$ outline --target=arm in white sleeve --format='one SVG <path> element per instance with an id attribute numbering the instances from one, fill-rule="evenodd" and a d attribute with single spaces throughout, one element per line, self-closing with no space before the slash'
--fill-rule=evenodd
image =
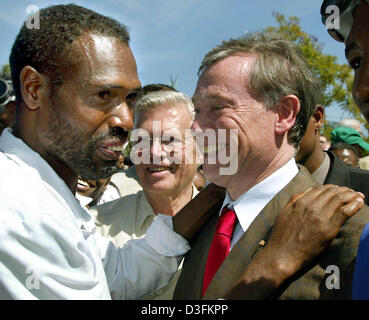
<path id="1" fill-rule="evenodd" d="M 90 244 L 83 236 L 77 226 L 67 219 L 61 220 L 42 213 L 31 219 L 6 219 L 0 219 L 0 299 L 76 299 L 80 300 L 91 299 L 110 299 L 110 296 L 100 258 L 96 249 L 92 250 Z M 14 211 L 9 210 L 7 213 L 15 215 Z"/>
<path id="2" fill-rule="evenodd" d="M 173 225 L 171 217 L 164 215 L 159 215 L 147 231 L 145 238 L 129 240 L 120 248 L 116 248 L 112 242 L 98 235 L 97 241 L 100 251 L 110 292 L 113 299 L 136 299 L 146 294 L 150 294 L 166 285 L 174 274 L 178 269 L 181 258 L 190 248 L 187 241 L 179 235 L 173 231 Z"/>

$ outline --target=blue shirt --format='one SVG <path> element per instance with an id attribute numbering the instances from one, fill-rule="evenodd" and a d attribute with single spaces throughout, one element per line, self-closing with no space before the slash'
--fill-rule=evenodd
<path id="1" fill-rule="evenodd" d="M 369 300 L 369 224 L 367 224 L 364 229 L 362 233 L 359 245 L 354 274 L 353 281 L 352 296 L 353 300 Z"/>

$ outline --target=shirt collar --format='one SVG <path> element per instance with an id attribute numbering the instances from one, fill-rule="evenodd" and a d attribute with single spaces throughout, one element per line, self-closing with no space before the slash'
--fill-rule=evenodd
<path id="1" fill-rule="evenodd" d="M 290 182 L 299 171 L 294 158 L 291 158 L 287 163 L 269 176 L 243 194 L 236 200 L 232 200 L 227 190 L 222 209 L 228 204 L 235 212 L 242 229 L 245 232 L 255 218 L 262 210 L 272 198 Z"/>
<path id="2" fill-rule="evenodd" d="M 71 191 L 65 183 L 56 173 L 52 168 L 38 153 L 33 150 L 24 142 L 20 139 L 14 136 L 10 128 L 5 128 L 0 137 L 0 149 L 6 156 L 17 164 L 30 175 L 38 180 L 40 179 L 44 181 L 49 191 L 54 194 L 55 197 L 66 206 L 69 207 L 72 213 L 77 220 L 81 230 L 93 232 L 95 228 L 93 221 L 87 210 L 83 209 Z"/>
<path id="3" fill-rule="evenodd" d="M 148 217 L 152 216 L 156 217 L 156 216 L 143 191 L 139 191 L 138 193 L 140 198 L 138 202 L 137 213 L 137 222 L 140 228 L 141 228 Z M 195 186 L 196 185 L 192 184 L 192 200 L 199 192 Z"/>
<path id="4" fill-rule="evenodd" d="M 137 221 L 139 228 L 142 228 L 144 223 L 147 218 L 151 216 L 156 217 L 156 216 L 153 210 L 144 193 L 142 189 L 141 191 L 138 192 L 139 200 L 138 199 L 137 213 Z"/>

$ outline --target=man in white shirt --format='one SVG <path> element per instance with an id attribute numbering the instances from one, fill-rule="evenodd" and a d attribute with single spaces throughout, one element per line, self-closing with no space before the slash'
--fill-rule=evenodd
<path id="1" fill-rule="evenodd" d="M 286 277 L 274 276 L 278 274 L 291 275 L 296 268 L 288 262 L 292 254 L 297 261 L 301 253 L 291 251 L 294 244 L 282 254 L 278 253 L 271 259 L 261 259 L 266 251 L 272 255 L 277 246 L 268 247 L 268 243 L 275 238 L 271 233 L 279 212 L 293 194 L 305 191 L 315 185 L 305 168 L 297 168 L 294 156 L 307 125 L 318 101 L 319 85 L 306 63 L 293 44 L 278 34 L 257 33 L 224 42 L 209 52 L 204 58 L 199 70 L 199 78 L 193 98 L 196 115 L 192 128 L 200 135 L 209 130 L 238 130 L 238 148 L 232 153 L 232 133 L 224 143 L 205 144 L 203 170 L 207 180 L 226 188 L 227 192 L 224 201 L 214 210 L 218 213 L 207 224 L 197 237 L 186 257 L 181 276 L 176 287 L 175 298 L 184 299 L 212 299 L 221 297 L 236 298 L 265 298 L 262 287 L 279 288 L 272 297 L 284 299 L 295 299 L 350 298 L 352 276 L 359 236 L 369 217 L 369 210 L 365 207 L 347 222 L 331 245 L 318 258 L 305 265 L 303 270 L 286 281 Z M 260 265 L 258 273 L 249 273 L 252 285 L 241 295 L 231 288 L 243 274 L 245 267 Z M 340 289 L 330 291 L 324 284 L 326 280 L 325 270 L 330 265 L 337 265 L 341 272 Z M 321 213 L 323 207 L 310 203 L 305 211 L 308 216 L 317 209 Z M 221 174 L 231 167 L 232 161 L 237 163 L 236 171 L 231 174 Z M 224 149 L 229 157 L 229 164 L 220 160 Z M 334 186 L 323 196 L 334 199 Z M 320 234 L 310 230 L 310 239 L 319 238 Z M 244 279 L 239 284 L 246 285 Z"/>
<path id="2" fill-rule="evenodd" d="M 167 284 L 172 275 L 177 271 L 180 258 L 189 248 L 186 240 L 172 231 L 172 220 L 158 217 L 147 233 L 146 239 L 135 240 L 118 250 L 107 240 L 97 234 L 91 218 L 74 197 L 78 174 L 90 179 L 103 179 L 116 171 L 116 163 L 132 125 L 131 113 L 125 101 L 128 94 L 140 85 L 137 75 L 135 60 L 129 47 L 129 35 L 118 22 L 76 5 L 50 7 L 40 11 L 40 29 L 30 29 L 24 24 L 13 45 L 10 60 L 17 100 L 17 116 L 14 130 L 6 129 L 0 137 L 0 190 L 2 197 L 0 208 L 0 299 L 128 299 L 132 299 L 152 292 Z"/>
<path id="3" fill-rule="evenodd" d="M 58 5 L 39 11 L 40 29 L 28 29 L 26 23 L 22 27 L 13 46 L 10 61 L 17 105 L 14 130 L 5 129 L 0 138 L 0 193 L 2 197 L 0 206 L 0 299 L 132 299 L 150 293 L 167 284 L 171 276 L 176 272 L 180 258 L 189 249 L 188 242 L 178 234 L 187 235 L 197 233 L 193 221 L 197 219 L 198 212 L 191 212 L 183 218 L 180 213 L 172 220 L 160 215 L 147 231 L 146 238 L 132 241 L 118 250 L 108 241 L 98 236 L 91 218 L 74 197 L 79 174 L 88 179 L 106 178 L 116 171 L 117 160 L 132 126 L 132 116 L 125 100 L 131 91 L 140 86 L 134 58 L 128 44 L 129 37 L 124 27 L 113 20 L 76 5 Z M 181 225 L 180 218 L 188 223 Z M 290 212 L 287 208 L 287 218 Z"/>

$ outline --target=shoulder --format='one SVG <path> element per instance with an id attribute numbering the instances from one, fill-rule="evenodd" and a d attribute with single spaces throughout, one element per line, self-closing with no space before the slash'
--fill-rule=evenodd
<path id="1" fill-rule="evenodd" d="M 99 205 L 90 208 L 89 210 L 92 215 L 96 220 L 97 224 L 112 224 L 116 221 L 129 220 L 135 215 L 137 206 L 143 192 L 140 191 L 134 194 L 127 195 L 118 199 Z"/>
<path id="2" fill-rule="evenodd" d="M 137 191 L 142 190 L 142 188 L 138 181 L 138 177 L 134 166 L 133 166 L 128 169 L 129 170 L 119 172 L 112 175 L 111 180 L 112 183 L 118 187 L 119 192 L 122 197 L 127 195 L 136 193 Z"/>
<path id="3" fill-rule="evenodd" d="M 330 183 L 339 185 L 346 186 L 360 192 L 364 193 L 366 197 L 366 204 L 369 199 L 369 171 L 358 168 L 351 167 L 342 162 L 340 159 L 330 152 L 327 152 L 330 157 L 331 161 L 331 167 L 325 182 L 323 183 L 327 184 Z"/>
<path id="4" fill-rule="evenodd" d="M 24 220 L 33 218 L 42 212 L 53 202 L 53 198 L 48 196 L 48 192 L 43 183 L 41 178 L 33 174 L 29 174 L 29 170 L 18 165 L 13 161 L 8 159 L 2 154 L 0 157 L 0 192 L 1 196 L 0 207 L 0 218 L 4 218 L 4 220 L 13 219 L 11 220 L 19 219 Z"/>
<path id="5" fill-rule="evenodd" d="M 348 219 L 346 223 L 345 222 L 344 227 L 347 225 L 353 225 L 361 228 L 361 232 L 369 221 L 369 206 L 365 205 L 364 205 L 362 209 L 358 211 L 355 215 Z"/>
<path id="6" fill-rule="evenodd" d="M 348 174 L 354 174 L 359 176 L 368 177 L 369 177 L 369 171 L 358 168 L 353 167 L 348 165 L 342 161 L 335 155 L 332 152 L 328 151 L 326 152 L 329 156 L 331 161 L 331 164 L 332 172 L 336 173 L 340 172 L 340 173 L 344 172 Z"/>
<path id="7" fill-rule="evenodd" d="M 339 232 L 336 239 L 342 239 L 345 244 L 346 250 L 352 251 L 356 254 L 360 239 L 362 233 L 369 221 L 369 207 L 365 204 L 364 207 L 355 214 L 355 215 L 348 219 Z"/>

